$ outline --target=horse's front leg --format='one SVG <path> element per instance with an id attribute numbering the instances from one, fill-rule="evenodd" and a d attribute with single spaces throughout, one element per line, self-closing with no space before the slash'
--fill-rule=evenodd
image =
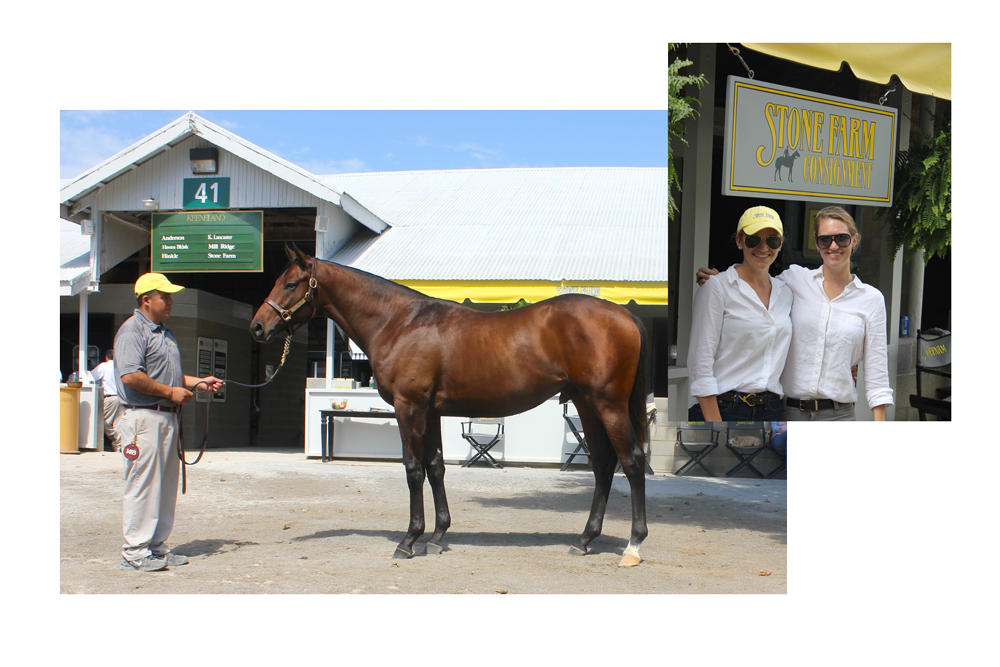
<path id="1" fill-rule="evenodd" d="M 451 519 L 446 496 L 444 484 L 445 467 L 443 457 L 440 417 L 432 415 L 427 418 L 427 427 L 423 443 L 425 456 L 424 461 L 435 504 L 435 530 L 426 545 L 426 554 L 440 554 L 443 549 L 443 536 L 450 526 Z"/>
<path id="2" fill-rule="evenodd" d="M 424 532 L 423 484 L 425 476 L 425 468 L 423 462 L 423 448 L 427 422 L 424 412 L 397 401 L 395 408 L 401 437 L 403 457 L 410 497 L 410 523 L 406 534 L 394 552 L 393 558 L 409 558 L 414 555 L 413 544 Z"/>

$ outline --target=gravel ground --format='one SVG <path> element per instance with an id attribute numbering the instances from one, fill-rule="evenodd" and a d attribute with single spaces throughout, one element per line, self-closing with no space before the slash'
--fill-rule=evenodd
<path id="1" fill-rule="evenodd" d="M 401 463 L 321 462 L 296 450 L 209 450 L 199 464 L 188 468 L 188 494 L 179 496 L 175 526 L 169 542 L 174 552 L 189 555 L 190 564 L 155 573 L 120 571 L 122 466 L 120 455 L 108 452 L 60 456 L 60 592 L 68 593 L 650 593 L 787 593 L 787 486 L 784 480 L 724 479 L 656 475 L 646 477 L 649 535 L 641 547 L 642 563 L 634 568 L 617 568 L 630 531 L 629 485 L 623 475 L 616 475 L 602 534 L 591 543 L 591 553 L 584 557 L 569 556 L 567 551 L 586 523 L 594 488 L 590 471 L 510 467 L 501 470 L 448 466 L 445 479 L 452 519 L 443 555 L 423 555 L 423 543 L 431 532 L 434 508 L 428 484 L 424 483 L 428 532 L 416 543 L 417 556 L 405 561 L 390 558 L 408 523 L 408 493 Z"/>

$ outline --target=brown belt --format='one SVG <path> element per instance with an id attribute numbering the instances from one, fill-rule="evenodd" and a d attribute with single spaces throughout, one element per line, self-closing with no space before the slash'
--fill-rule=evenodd
<path id="1" fill-rule="evenodd" d="M 741 402 L 750 406 L 759 406 L 764 405 L 768 402 L 779 399 L 779 395 L 773 392 L 753 393 L 742 393 L 731 391 L 717 396 L 718 400 L 730 402 Z"/>
<path id="2" fill-rule="evenodd" d="M 834 401 L 830 399 L 801 399 L 785 398 L 785 406 L 792 407 L 804 411 L 816 411 L 836 408 Z"/>
<path id="3" fill-rule="evenodd" d="M 179 405 L 172 406 L 154 405 L 145 406 L 124 404 L 121 406 L 129 409 L 145 409 L 166 412 L 175 413 L 179 412 L 181 406 Z"/>

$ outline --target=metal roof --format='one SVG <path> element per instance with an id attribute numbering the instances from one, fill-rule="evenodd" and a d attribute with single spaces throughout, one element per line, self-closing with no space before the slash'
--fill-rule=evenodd
<path id="1" fill-rule="evenodd" d="M 73 218 L 90 205 L 89 196 L 136 165 L 146 162 L 192 135 L 197 135 L 236 156 L 268 172 L 290 184 L 323 200 L 340 205 L 339 193 L 334 191 L 317 176 L 190 112 L 75 178 L 60 181 L 61 216 L 67 219 Z M 376 231 L 382 231 L 385 225 L 376 220 L 361 220 L 362 224 L 369 225 Z"/>
<path id="2" fill-rule="evenodd" d="M 90 260 L 91 236 L 81 234 L 81 228 L 79 224 L 60 219 L 60 296 L 72 296 L 86 288 L 90 281 L 90 273 L 91 269 Z"/>
<path id="3" fill-rule="evenodd" d="M 391 227 L 378 236 L 364 230 L 349 241 L 331 259 L 394 280 L 568 280 L 667 281 L 667 172 L 665 168 L 580 167 L 384 172 L 333 175 L 320 177 L 335 190 L 350 196 Z"/>

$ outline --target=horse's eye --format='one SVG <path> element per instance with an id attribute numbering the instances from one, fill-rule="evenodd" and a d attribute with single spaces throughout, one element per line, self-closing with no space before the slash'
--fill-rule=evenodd
<path id="1" fill-rule="evenodd" d="M 297 284 L 293 282 L 292 282 L 285 284 L 285 289 L 289 291 L 293 291 L 296 288 Z"/>

